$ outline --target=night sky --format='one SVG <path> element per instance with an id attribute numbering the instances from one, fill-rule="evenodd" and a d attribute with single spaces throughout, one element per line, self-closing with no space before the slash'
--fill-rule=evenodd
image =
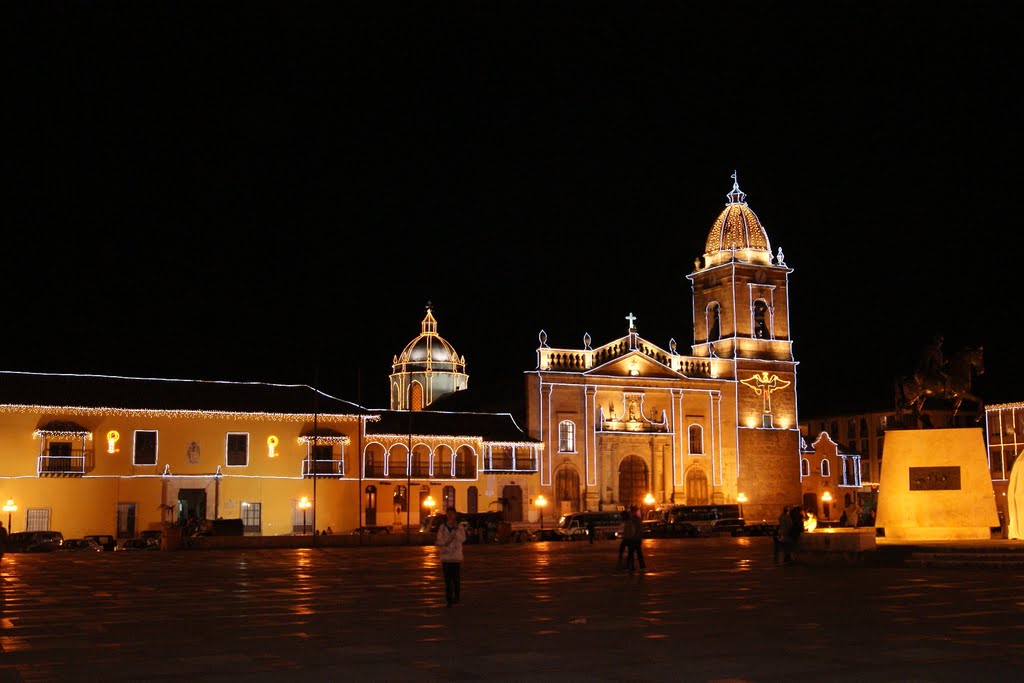
<path id="1" fill-rule="evenodd" d="M 578 348 L 589 331 L 594 347 L 624 335 L 633 312 L 640 336 L 665 348 L 674 337 L 684 353 L 693 338 L 689 274 L 738 171 L 740 186 L 789 266 L 791 315 L 801 414 L 890 407 L 893 377 L 911 372 L 921 349 L 935 333 L 945 334 L 947 352 L 984 344 L 987 371 L 973 386 L 990 403 L 1024 400 L 1020 356 L 1019 212 L 1021 132 L 1020 26 L 1014 3 L 766 2 L 690 3 L 81 3 L 19 3 L 8 10 L 7 148 L 2 155 L 9 187 L 4 234 L 4 369 L 308 383 L 371 407 L 386 407 L 391 359 L 418 333 L 426 304 L 432 301 L 441 333 L 466 358 L 471 387 L 521 389 L 523 372 L 535 369 L 538 331 L 546 330 L 551 346 Z"/>

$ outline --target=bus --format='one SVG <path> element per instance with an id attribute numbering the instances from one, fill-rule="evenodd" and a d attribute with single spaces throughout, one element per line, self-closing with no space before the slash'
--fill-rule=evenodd
<path id="1" fill-rule="evenodd" d="M 716 535 L 720 533 L 728 533 L 734 536 L 743 533 L 745 522 L 740 513 L 740 506 L 736 504 L 719 504 L 715 505 L 676 505 L 651 512 L 645 524 L 645 535 L 654 536 L 699 536 Z"/>
<path id="2" fill-rule="evenodd" d="M 588 540 L 588 529 L 593 525 L 596 538 L 614 538 L 621 535 L 623 524 L 623 511 L 586 511 L 569 513 L 562 516 L 554 529 L 556 536 L 562 540 Z"/>

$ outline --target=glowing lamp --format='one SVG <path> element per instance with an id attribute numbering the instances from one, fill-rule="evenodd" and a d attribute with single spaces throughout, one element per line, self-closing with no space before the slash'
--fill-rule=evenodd
<path id="1" fill-rule="evenodd" d="M 429 493 L 423 502 L 423 506 L 429 509 L 431 514 L 436 505 L 436 501 L 432 497 Z"/>
<path id="2" fill-rule="evenodd" d="M 273 435 L 272 435 L 267 438 L 268 452 L 268 458 L 276 458 L 279 454 L 276 450 L 276 448 L 279 443 L 279 438 Z"/>
<path id="3" fill-rule="evenodd" d="M 308 497 L 303 496 L 298 503 L 298 508 L 302 510 L 303 516 L 303 535 L 307 534 L 307 518 L 306 511 L 310 508 L 312 504 Z"/>
<path id="4" fill-rule="evenodd" d="M 117 443 L 120 437 L 119 432 L 115 430 L 109 430 L 106 436 L 108 445 L 107 452 L 109 454 L 114 454 L 118 453 Z"/>
<path id="5" fill-rule="evenodd" d="M 538 507 L 540 518 L 539 517 L 541 531 L 543 528 L 543 516 L 544 508 L 548 502 L 542 494 L 537 496 L 534 502 L 537 507 Z"/>
<path id="6" fill-rule="evenodd" d="M 644 504 L 648 506 L 653 506 L 656 502 L 656 501 L 652 494 L 649 491 L 645 496 L 643 500 Z"/>
<path id="7" fill-rule="evenodd" d="M 17 511 L 18 507 L 17 506 L 12 499 L 8 499 L 6 503 L 3 507 L 3 511 L 8 512 L 8 532 L 11 533 L 12 516 L 13 512 Z"/>

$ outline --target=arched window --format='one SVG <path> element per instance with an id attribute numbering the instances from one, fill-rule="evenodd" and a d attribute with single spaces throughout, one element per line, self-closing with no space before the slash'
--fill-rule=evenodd
<path id="1" fill-rule="evenodd" d="M 809 461 L 806 457 L 801 460 L 801 476 L 804 477 L 810 476 L 810 468 Z"/>
<path id="2" fill-rule="evenodd" d="M 365 489 L 364 507 L 365 517 L 365 523 L 368 525 L 376 525 L 377 499 L 377 491 L 376 487 L 372 485 L 368 485 Z"/>
<path id="3" fill-rule="evenodd" d="M 760 339 L 766 339 L 770 337 L 768 323 L 768 306 L 763 300 L 759 299 L 754 303 L 754 337 Z"/>
<path id="4" fill-rule="evenodd" d="M 393 507 L 396 514 L 406 511 L 407 499 L 407 489 L 403 484 L 395 487 L 393 495 Z"/>
<path id="5" fill-rule="evenodd" d="M 704 455 L 703 442 L 703 431 L 701 425 L 694 424 L 690 426 L 688 430 L 689 438 L 689 453 L 692 455 Z"/>
<path id="6" fill-rule="evenodd" d="M 456 499 L 455 488 L 450 485 L 442 487 L 442 510 L 446 512 L 449 507 L 456 507 Z"/>
<path id="7" fill-rule="evenodd" d="M 830 477 L 830 464 L 828 459 L 822 459 L 820 464 L 821 472 L 821 477 Z"/>
<path id="8" fill-rule="evenodd" d="M 572 421 L 566 420 L 559 423 L 558 434 L 558 448 L 559 452 L 568 453 L 572 453 L 576 451 L 575 440 L 575 426 Z"/>
<path id="9" fill-rule="evenodd" d="M 708 341 L 711 342 L 719 340 L 721 336 L 721 309 L 718 303 L 713 303 L 709 305 L 707 314 L 708 320 Z"/>
<path id="10" fill-rule="evenodd" d="M 410 388 L 410 410 L 422 410 L 424 406 L 423 403 L 423 388 L 421 384 L 415 381 Z"/>

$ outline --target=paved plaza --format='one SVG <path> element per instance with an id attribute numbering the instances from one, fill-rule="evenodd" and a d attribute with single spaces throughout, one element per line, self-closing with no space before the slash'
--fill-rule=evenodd
<path id="1" fill-rule="evenodd" d="M 1024 572 L 1016 570 L 777 565 L 771 559 L 771 539 L 762 537 L 653 540 L 643 542 L 649 570 L 632 574 L 615 570 L 616 542 L 467 545 L 461 605 L 446 609 L 436 549 L 418 546 L 152 552 L 7 554 L 3 561 L 0 681 L 94 680 L 99 681 L 856 681 L 1017 681 L 1024 670 Z"/>

